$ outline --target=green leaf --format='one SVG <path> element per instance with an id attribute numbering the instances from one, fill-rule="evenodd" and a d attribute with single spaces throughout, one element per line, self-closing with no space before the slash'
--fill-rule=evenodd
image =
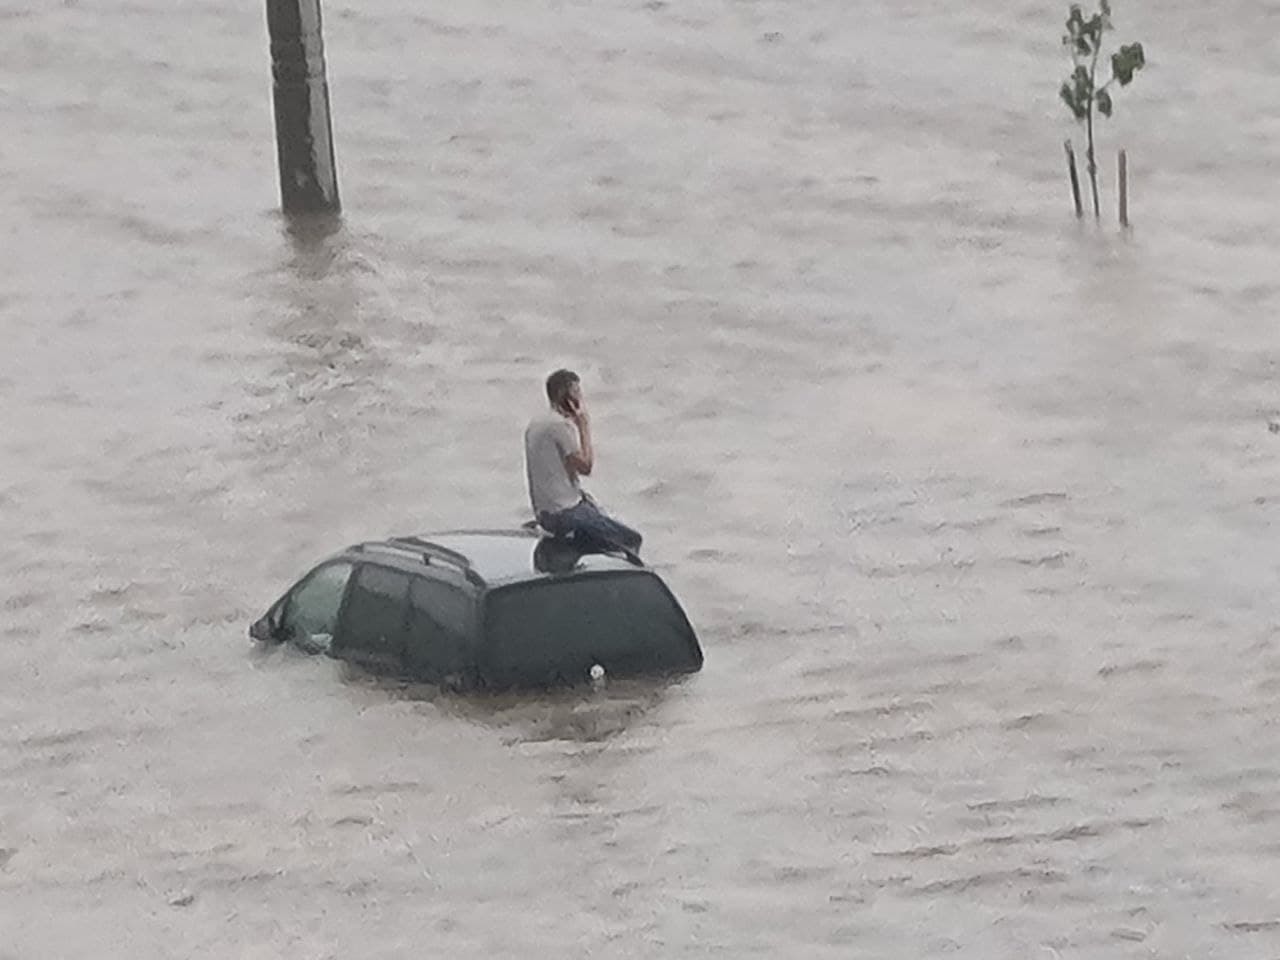
<path id="1" fill-rule="evenodd" d="M 1087 54 L 1088 50 L 1080 51 L 1084 26 L 1083 15 L 1079 4 L 1072 4 L 1066 24 L 1066 33 L 1062 40 L 1065 46 L 1072 47 L 1075 52 Z"/>
<path id="2" fill-rule="evenodd" d="M 1101 48 L 1102 36 L 1104 26 L 1101 14 L 1096 14 L 1085 24 L 1083 36 L 1087 39 L 1089 46 L 1089 52 L 1090 56 Z"/>
<path id="3" fill-rule="evenodd" d="M 1077 120 L 1084 120 L 1087 115 L 1088 98 L 1082 98 L 1077 87 L 1069 81 L 1063 83 L 1060 89 L 1060 97 L 1070 110 Z"/>
<path id="4" fill-rule="evenodd" d="M 1060 97 L 1076 118 L 1080 119 L 1079 107 L 1075 98 L 1073 89 L 1069 83 L 1064 82 L 1060 89 Z"/>
<path id="5" fill-rule="evenodd" d="M 1112 98 L 1107 90 L 1101 90 L 1097 93 L 1096 102 L 1099 112 L 1106 117 L 1111 117 L 1113 106 Z"/>
<path id="6" fill-rule="evenodd" d="M 1122 46 L 1119 51 L 1112 56 L 1112 73 L 1122 86 L 1127 86 L 1132 80 L 1135 73 L 1145 65 L 1145 55 L 1141 42 Z"/>

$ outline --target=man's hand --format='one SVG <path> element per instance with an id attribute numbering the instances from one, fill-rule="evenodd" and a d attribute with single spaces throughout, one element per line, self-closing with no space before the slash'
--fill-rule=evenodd
<path id="1" fill-rule="evenodd" d="M 575 473 L 582 476 L 589 476 L 593 470 L 594 462 L 593 446 L 590 425 L 590 417 L 580 398 L 571 396 L 566 399 L 565 407 L 570 419 L 574 422 L 578 429 L 580 440 L 580 449 L 578 453 L 569 455 L 566 459 L 567 466 Z"/>
<path id="2" fill-rule="evenodd" d="M 580 430 L 590 426 L 590 417 L 580 396 L 569 395 L 564 398 L 561 409 L 564 415 L 578 426 Z"/>

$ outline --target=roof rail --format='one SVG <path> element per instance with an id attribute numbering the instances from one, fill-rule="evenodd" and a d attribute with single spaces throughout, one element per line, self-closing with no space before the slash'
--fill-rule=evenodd
<path id="1" fill-rule="evenodd" d="M 468 580 L 483 585 L 484 581 L 474 569 L 469 559 L 459 552 L 449 549 L 417 536 L 391 537 L 387 542 L 388 545 L 419 554 L 425 563 L 430 564 L 434 561 L 441 561 L 457 567 Z"/>
<path id="2" fill-rule="evenodd" d="M 387 541 L 370 541 L 356 544 L 348 549 L 358 552 L 368 552 L 379 551 L 403 554 L 410 554 L 416 557 L 421 557 L 422 551 L 403 544 L 397 544 Z"/>

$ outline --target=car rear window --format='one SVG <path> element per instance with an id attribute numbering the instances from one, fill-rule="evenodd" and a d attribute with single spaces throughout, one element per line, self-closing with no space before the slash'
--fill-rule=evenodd
<path id="1" fill-rule="evenodd" d="M 637 572 L 544 580 L 497 589 L 487 597 L 485 617 L 485 672 L 492 681 L 502 684 L 574 682 L 586 678 L 592 666 L 599 663 L 612 676 L 690 672 L 701 668 L 702 654 L 683 610 L 660 580 L 653 573 Z"/>

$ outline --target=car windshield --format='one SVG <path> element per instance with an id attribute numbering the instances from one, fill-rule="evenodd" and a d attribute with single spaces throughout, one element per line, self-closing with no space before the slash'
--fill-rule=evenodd
<path id="1" fill-rule="evenodd" d="M 587 677 L 592 666 L 598 664 L 611 676 L 691 672 L 701 667 L 701 653 L 685 614 L 659 579 L 650 572 L 634 572 L 543 580 L 501 588 L 488 595 L 486 606 L 486 674 L 501 684 L 573 682 Z"/>

